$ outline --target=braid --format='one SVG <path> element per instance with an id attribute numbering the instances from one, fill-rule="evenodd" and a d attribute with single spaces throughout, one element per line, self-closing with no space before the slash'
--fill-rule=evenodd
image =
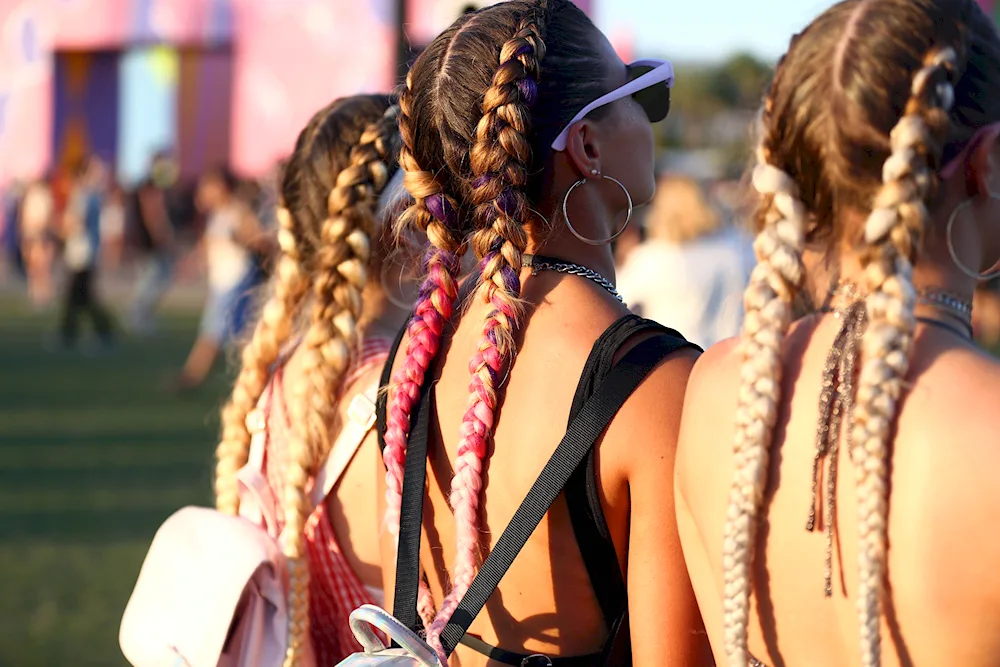
<path id="1" fill-rule="evenodd" d="M 761 229 L 754 243 L 758 263 L 753 272 L 745 296 L 745 317 L 741 347 L 743 361 L 734 446 L 734 478 L 730 493 L 724 539 L 724 641 L 730 667 L 745 667 L 748 659 L 747 634 L 752 577 L 751 566 L 758 517 L 766 485 L 771 439 L 777 417 L 782 373 L 781 348 L 792 318 L 793 302 L 804 277 L 802 257 L 806 213 L 794 180 L 785 172 L 772 164 L 768 144 L 770 139 L 765 130 L 757 155 L 757 164 L 753 173 L 753 185 L 763 198 L 757 213 Z M 766 101 L 762 121 L 769 113 L 770 103 Z"/>
<path id="2" fill-rule="evenodd" d="M 880 625 L 883 584 L 886 567 L 888 504 L 888 445 L 898 400 L 903 390 L 914 335 L 916 294 L 912 281 L 913 268 L 929 218 L 926 201 L 933 194 L 937 181 L 936 173 L 950 126 L 949 111 L 954 101 L 953 81 L 958 66 L 956 50 L 944 47 L 929 54 L 913 80 L 911 94 L 901 118 L 890 134 L 892 153 L 883 168 L 883 182 L 865 226 L 866 253 L 863 259 L 868 296 L 866 302 L 868 318 L 856 403 L 852 453 L 858 491 L 859 535 L 859 588 L 857 600 L 861 634 L 862 664 L 868 667 L 880 665 Z"/>
<path id="3" fill-rule="evenodd" d="M 242 366 L 230 399 L 222 411 L 222 435 L 216 452 L 217 460 L 215 487 L 217 508 L 221 511 L 235 515 L 238 511 L 239 503 L 236 473 L 247 461 L 251 438 L 245 421 L 263 392 L 269 377 L 270 366 L 277 360 L 282 347 L 290 338 L 295 317 L 308 290 L 308 284 L 302 265 L 300 246 L 302 231 L 300 226 L 286 208 L 278 208 L 280 256 L 276 266 L 273 294 L 263 307 L 261 316 L 249 341 L 242 351 Z"/>
<path id="4" fill-rule="evenodd" d="M 427 235 L 428 245 L 423 261 L 426 277 L 420 288 L 412 319 L 408 325 L 408 338 L 403 365 L 392 379 L 392 394 L 389 406 L 383 458 L 386 468 L 386 527 L 398 538 L 404 464 L 412 411 L 419 398 L 427 370 L 438 351 L 444 327 L 451 317 L 458 294 L 458 278 L 463 244 L 460 237 L 457 207 L 453 199 L 446 194 L 432 172 L 423 170 L 413 153 L 415 129 L 412 122 L 412 75 L 407 77 L 407 87 L 399 99 L 400 164 L 404 172 L 404 183 L 414 202 L 401 214 L 397 222 L 397 233 L 412 228 Z M 430 625 L 434 612 L 433 600 L 427 585 L 420 581 L 419 611 L 426 627 Z"/>
<path id="5" fill-rule="evenodd" d="M 514 336 L 522 316 L 519 276 L 528 239 L 522 219 L 530 204 L 523 190 L 528 180 L 531 147 L 528 136 L 530 129 L 530 108 L 536 99 L 540 60 L 544 58 L 545 49 L 537 16 L 533 13 L 522 20 L 516 34 L 500 49 L 500 65 L 483 99 L 483 116 L 478 124 L 469 159 L 475 180 L 472 196 L 477 230 L 473 243 L 481 268 L 480 295 L 493 307 L 486 320 L 480 345 L 470 364 L 469 404 L 462 423 L 450 498 L 456 521 L 456 556 L 452 574 L 452 588 L 428 632 L 428 640 L 447 661 L 438 638 L 475 576 L 479 551 L 480 500 L 483 463 L 498 404 L 498 392 L 502 370 L 513 362 Z"/>
<path id="6" fill-rule="evenodd" d="M 284 665 L 290 667 L 298 663 L 304 643 L 308 640 L 308 606 L 309 573 L 304 551 L 305 525 L 313 509 L 307 491 L 307 482 L 315 477 L 317 466 L 329 450 L 328 432 L 334 417 L 334 401 L 358 343 L 358 323 L 362 316 L 362 294 L 366 284 L 378 196 L 389 180 L 388 163 L 392 156 L 392 131 L 396 111 L 391 107 L 379 122 L 368 127 L 351 153 L 349 166 L 340 171 L 328 199 L 328 217 L 322 225 L 312 288 L 313 302 L 311 323 L 304 339 L 302 373 L 303 381 L 293 389 L 295 398 L 291 403 L 294 415 L 287 479 L 283 497 L 285 524 L 280 541 L 287 560 L 289 579 L 288 605 L 289 609 L 288 647 Z"/>

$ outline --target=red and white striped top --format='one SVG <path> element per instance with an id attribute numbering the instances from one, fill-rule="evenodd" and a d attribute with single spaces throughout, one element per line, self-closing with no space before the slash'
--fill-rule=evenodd
<path id="1" fill-rule="evenodd" d="M 349 627 L 349 614 L 364 604 L 382 604 L 365 586 L 349 565 L 338 542 L 324 503 L 320 503 L 306 522 L 304 534 L 310 573 L 310 613 L 311 637 L 318 665 L 333 665 L 362 648 L 354 639 Z M 288 441 L 291 427 L 283 397 L 282 384 L 282 370 L 279 366 L 265 392 L 269 397 L 265 413 L 267 437 L 264 466 L 268 483 L 277 499 L 283 496 Z M 383 337 L 363 340 L 358 356 L 348 373 L 342 386 L 346 389 L 337 399 L 343 401 L 356 380 L 376 365 L 381 366 L 386 361 L 392 343 Z M 279 529 L 285 524 L 280 502 L 276 512 Z"/>

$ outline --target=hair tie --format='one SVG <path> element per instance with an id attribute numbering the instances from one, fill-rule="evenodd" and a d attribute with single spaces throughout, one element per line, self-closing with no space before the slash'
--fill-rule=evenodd
<path id="1" fill-rule="evenodd" d="M 781 193 L 786 193 L 797 197 L 798 190 L 797 185 L 791 177 L 784 171 L 770 164 L 761 162 L 753 169 L 752 181 L 755 188 L 761 195 L 775 195 Z"/>

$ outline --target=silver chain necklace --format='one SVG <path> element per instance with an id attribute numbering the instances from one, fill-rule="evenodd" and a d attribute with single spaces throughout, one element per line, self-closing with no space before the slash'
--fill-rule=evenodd
<path id="1" fill-rule="evenodd" d="M 574 263 L 538 255 L 524 254 L 523 259 L 523 265 L 532 269 L 532 275 L 537 275 L 538 271 L 554 271 L 560 273 L 582 277 L 593 282 L 602 288 L 624 305 L 624 300 L 611 282 L 592 269 Z"/>

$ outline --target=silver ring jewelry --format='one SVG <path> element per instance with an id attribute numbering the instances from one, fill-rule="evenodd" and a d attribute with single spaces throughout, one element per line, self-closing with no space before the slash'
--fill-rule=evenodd
<path id="1" fill-rule="evenodd" d="M 633 210 L 633 202 L 630 194 L 625 186 L 618 180 L 612 177 L 601 174 L 602 179 L 611 181 L 617 185 L 624 193 L 627 199 L 628 204 L 627 217 L 622 227 L 609 238 L 597 240 L 588 238 L 579 233 L 573 226 L 570 220 L 568 212 L 568 200 L 572 192 L 580 186 L 586 183 L 589 179 L 581 179 L 573 184 L 567 191 L 562 204 L 562 210 L 565 222 L 567 227 L 576 238 L 589 245 L 598 246 L 606 245 L 620 236 L 628 226 L 632 216 Z"/>

